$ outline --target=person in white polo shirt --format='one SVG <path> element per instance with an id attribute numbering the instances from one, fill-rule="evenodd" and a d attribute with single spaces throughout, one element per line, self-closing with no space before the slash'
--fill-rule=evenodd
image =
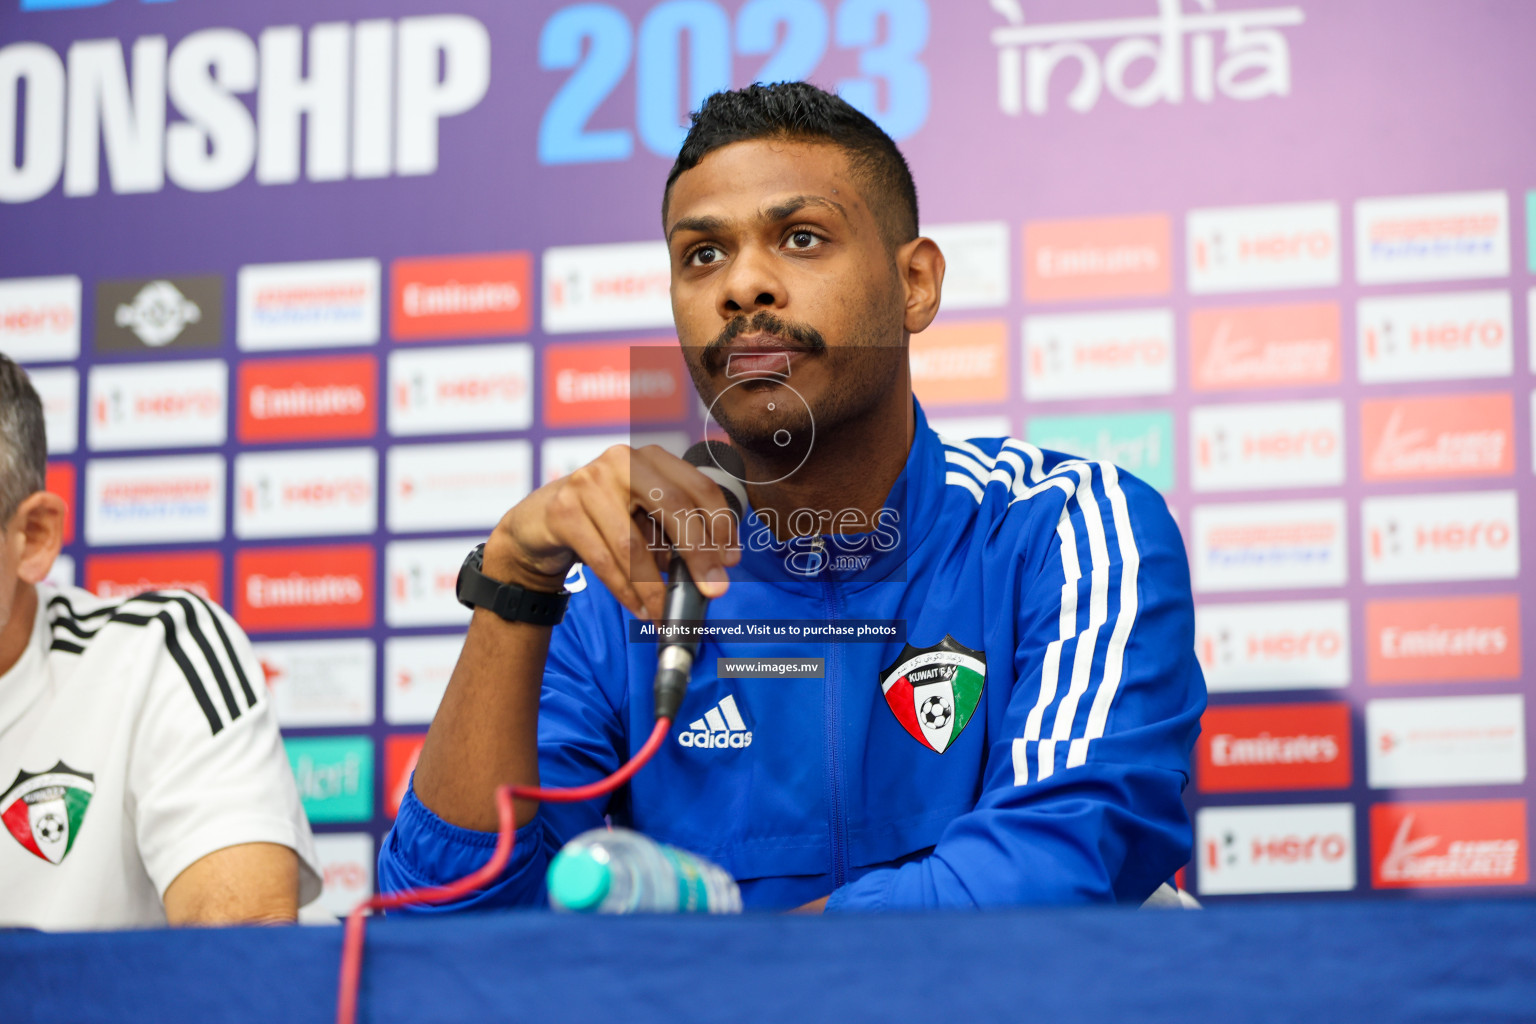
<path id="1" fill-rule="evenodd" d="M 0 926 L 63 930 L 290 921 L 321 889 L 313 842 L 250 643 L 226 612 L 190 592 L 169 590 L 113 601 L 45 581 L 61 547 L 64 502 L 44 489 L 46 446 L 41 402 L 21 368 L 0 354 L 0 823 Z"/>

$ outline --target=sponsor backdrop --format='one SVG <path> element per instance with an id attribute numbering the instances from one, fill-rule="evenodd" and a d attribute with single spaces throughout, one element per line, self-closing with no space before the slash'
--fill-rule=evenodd
<path id="1" fill-rule="evenodd" d="M 253 6 L 208 0 L 0 0 L 0 348 L 28 365 L 48 407 L 50 483 L 75 510 L 59 575 L 109 595 L 181 585 L 224 603 L 254 637 L 326 863 L 328 906 L 341 911 L 372 886 L 372 861 L 452 666 L 466 615 L 451 598 L 458 563 L 506 506 L 628 436 L 631 416 L 672 440 L 698 412 L 674 366 L 630 367 L 630 347 L 672 337 L 658 197 L 688 109 L 716 87 L 800 77 L 839 89 L 902 142 L 919 182 L 925 227 L 949 259 L 944 315 L 912 344 L 916 387 L 941 429 L 962 437 L 1003 433 L 1118 463 L 1165 492 L 1188 542 L 1211 703 L 1189 790 L 1199 845 L 1184 879 L 1199 895 L 1529 893 L 1528 673 L 1521 641 L 1536 602 L 1536 575 L 1522 571 L 1522 507 L 1536 502 L 1531 439 L 1536 286 L 1536 145 L 1519 98 L 1536 91 L 1536 11 L 1512 3 L 1411 0 L 618 0 L 609 3 L 278 0 Z"/>

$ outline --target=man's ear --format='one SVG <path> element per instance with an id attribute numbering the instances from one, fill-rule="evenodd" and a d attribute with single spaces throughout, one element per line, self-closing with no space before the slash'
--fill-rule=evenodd
<path id="1" fill-rule="evenodd" d="M 942 285 L 946 267 L 944 256 L 935 241 L 920 236 L 897 250 L 897 267 L 903 278 L 905 298 L 904 325 L 908 333 L 920 333 L 932 322 L 940 307 Z"/>
<path id="2" fill-rule="evenodd" d="M 11 529 L 20 533 L 24 540 L 24 546 L 18 564 L 18 574 L 21 580 L 35 585 L 46 578 L 61 550 L 63 538 L 63 528 L 68 509 L 62 498 L 48 491 L 40 491 L 32 494 L 21 503 L 12 521 Z"/>

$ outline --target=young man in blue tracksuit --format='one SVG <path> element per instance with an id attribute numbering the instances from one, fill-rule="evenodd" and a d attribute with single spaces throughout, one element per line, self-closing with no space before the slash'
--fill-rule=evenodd
<path id="1" fill-rule="evenodd" d="M 612 819 L 715 860 L 739 880 L 748 907 L 835 910 L 1143 900 L 1189 858 L 1191 833 L 1181 796 L 1206 692 L 1194 652 L 1188 570 L 1180 537 L 1159 495 L 1131 476 L 1012 440 L 949 440 L 934 433 L 910 392 L 905 345 L 937 314 L 945 263 L 934 243 L 919 236 L 912 178 L 893 142 L 843 101 L 803 84 L 720 93 L 704 104 L 669 180 L 663 206 L 679 338 L 697 389 L 744 459 L 750 508 L 735 546 L 721 530 L 667 531 L 711 602 L 710 623 L 772 619 L 896 621 L 906 628 L 902 641 L 705 641 L 674 728 L 653 760 L 614 799 L 578 805 L 519 803 L 516 853 L 499 882 L 449 909 L 542 903 L 548 859 L 573 835 Z M 724 523 L 721 489 L 689 465 L 660 450 L 618 448 L 515 505 L 468 564 L 460 593 L 478 605 L 459 661 L 380 861 L 381 890 L 444 882 L 479 867 L 495 844 L 494 788 L 506 782 L 560 786 L 596 781 L 621 765 L 652 731 L 656 644 L 632 640 L 633 620 L 657 618 L 664 588 L 640 524 Z M 822 658 L 822 677 L 720 678 L 717 658 Z"/>

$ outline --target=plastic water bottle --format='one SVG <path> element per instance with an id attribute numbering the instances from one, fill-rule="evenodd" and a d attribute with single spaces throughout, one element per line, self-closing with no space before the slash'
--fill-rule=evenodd
<path id="1" fill-rule="evenodd" d="M 584 913 L 740 913 L 742 904 L 737 883 L 724 869 L 696 855 L 655 841 L 635 831 L 623 828 L 601 828 L 582 833 L 564 846 L 551 862 L 546 881 L 554 909 Z"/>

